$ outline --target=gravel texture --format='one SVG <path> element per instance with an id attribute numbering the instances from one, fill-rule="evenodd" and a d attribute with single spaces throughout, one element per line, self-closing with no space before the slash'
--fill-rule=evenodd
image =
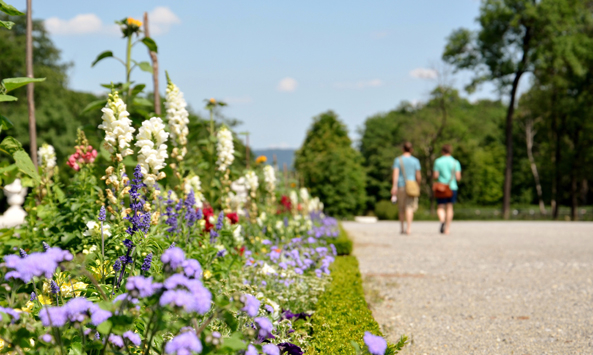
<path id="1" fill-rule="evenodd" d="M 593 223 L 581 222 L 454 222 L 449 236 L 438 234 L 438 222 L 415 222 L 411 236 L 399 235 L 399 224 L 395 222 L 382 222 L 371 224 L 344 222 L 344 226 L 355 242 L 354 253 L 359 259 L 367 301 L 388 339 L 394 343 L 402 333 L 413 339 L 402 354 L 517 354 L 521 355 L 562 354 L 593 354 Z"/>

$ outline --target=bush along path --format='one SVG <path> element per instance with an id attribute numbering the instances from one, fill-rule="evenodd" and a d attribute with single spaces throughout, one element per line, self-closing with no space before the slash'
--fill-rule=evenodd
<path id="1" fill-rule="evenodd" d="M 306 354 L 361 354 L 365 348 L 372 354 L 396 354 L 404 347 L 408 337 L 402 336 L 397 344 L 388 344 L 379 336 L 382 336 L 378 323 L 374 319 L 365 299 L 358 262 L 355 256 L 349 255 L 352 249 L 352 242 L 340 225 L 340 236 L 334 241 L 344 248 L 330 268 L 331 270 L 332 280 L 320 298 L 316 306 L 316 312 L 312 319 L 312 337 L 311 346 Z"/>
<path id="2" fill-rule="evenodd" d="M 94 179 L 98 154 L 81 131 L 68 164 L 73 170 L 73 179 L 59 182 L 54 149 L 45 144 L 40 151 L 40 183 L 35 184 L 26 204 L 29 214 L 23 227 L 3 231 L 0 249 L 3 255 L 0 265 L 0 352 L 14 354 L 145 354 L 193 354 L 298 355 L 310 351 L 319 355 L 347 351 L 377 355 L 392 354 L 397 347 L 386 345 L 364 302 L 356 261 L 351 257 L 335 258 L 352 250 L 351 243 L 340 230 L 336 220 L 323 214 L 323 204 L 303 187 L 298 191 L 290 187 L 294 182 L 276 180 L 276 170 L 259 159 L 254 168 L 245 170 L 233 164 L 235 157 L 233 134 L 226 126 L 211 130 L 209 139 L 200 143 L 201 164 L 186 164 L 187 113 L 182 92 L 169 80 L 166 121 L 153 116 L 135 128 L 123 99 L 114 89 L 102 111 L 101 130 L 105 138 L 101 154 L 109 156 L 102 179 Z M 352 330 L 341 324 L 357 325 Z M 203 190 L 201 180 L 209 182 Z M 356 345 L 349 344 L 352 335 Z"/>

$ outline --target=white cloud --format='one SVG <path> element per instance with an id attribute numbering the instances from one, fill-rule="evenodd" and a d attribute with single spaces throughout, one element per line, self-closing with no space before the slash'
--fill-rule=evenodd
<path id="1" fill-rule="evenodd" d="M 374 39 L 381 39 L 386 37 L 390 34 L 389 33 L 388 31 L 376 31 L 371 33 L 371 37 Z"/>
<path id="2" fill-rule="evenodd" d="M 243 96 L 245 97 L 228 97 L 223 99 L 224 102 L 231 104 L 249 104 L 253 102 L 253 100 L 252 98 L 248 96 Z"/>
<path id="3" fill-rule="evenodd" d="M 268 146 L 268 149 L 288 149 L 293 148 L 286 142 L 281 142 L 277 144 L 272 144 Z"/>
<path id="4" fill-rule="evenodd" d="M 167 33 L 172 25 L 181 23 L 181 20 L 167 7 L 158 6 L 154 9 L 148 14 L 149 18 L 150 34 L 152 36 L 157 36 L 161 34 Z"/>
<path id="5" fill-rule="evenodd" d="M 379 79 L 373 79 L 371 80 L 366 80 L 355 82 L 342 82 L 336 83 L 335 82 L 334 87 L 338 89 L 362 89 L 375 87 L 379 87 L 384 85 L 383 81 Z"/>
<path id="6" fill-rule="evenodd" d="M 69 20 L 64 20 L 56 17 L 52 17 L 45 20 L 45 25 L 47 29 L 51 34 L 66 35 L 101 34 L 117 34 L 118 30 L 117 25 L 105 25 L 97 15 L 91 13 L 89 14 L 80 14 Z"/>
<path id="7" fill-rule="evenodd" d="M 409 75 L 414 78 L 421 79 L 436 79 L 438 75 L 437 71 L 433 69 L 423 68 L 417 68 L 410 71 Z"/>
<path id="8" fill-rule="evenodd" d="M 291 92 L 295 91 L 298 85 L 297 81 L 294 79 L 290 77 L 286 77 L 280 81 L 277 87 L 277 90 L 283 92 Z"/>
<path id="9" fill-rule="evenodd" d="M 119 25 L 113 24 L 105 24 L 96 14 L 91 13 L 87 14 L 79 14 L 72 18 L 67 20 L 56 17 L 52 17 L 45 20 L 45 26 L 50 33 L 56 35 L 84 35 L 91 34 L 114 35 L 120 35 Z M 151 36 L 157 36 L 168 32 L 172 25 L 181 23 L 181 20 L 167 7 L 155 7 L 149 14 L 150 31 Z M 141 21 L 143 16 L 135 17 Z"/>

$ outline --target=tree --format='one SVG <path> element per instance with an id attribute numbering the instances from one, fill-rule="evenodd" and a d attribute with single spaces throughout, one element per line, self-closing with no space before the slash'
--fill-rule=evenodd
<path id="1" fill-rule="evenodd" d="M 445 61 L 455 66 L 458 70 L 465 69 L 474 70 L 476 75 L 468 87 L 468 91 L 474 90 L 476 85 L 488 81 L 495 82 L 501 92 L 506 92 L 510 89 L 506 117 L 505 139 L 506 155 L 503 194 L 503 218 L 509 218 L 510 209 L 513 165 L 513 117 L 515 106 L 516 93 L 521 77 L 532 68 L 532 55 L 535 47 L 534 38 L 537 30 L 535 27 L 538 2 L 534 0 L 487 0 L 482 3 L 478 20 L 481 27 L 479 31 L 473 32 L 467 29 L 460 29 L 453 32 L 449 37 L 443 56 Z"/>
<path id="2" fill-rule="evenodd" d="M 348 136 L 347 128 L 333 111 L 328 111 L 314 118 L 312 126 L 308 131 L 302 147 L 295 154 L 295 166 L 304 181 L 305 186 L 309 187 L 312 195 L 317 196 L 324 202 L 326 212 L 330 215 L 338 217 L 352 216 L 362 211 L 365 204 L 365 173 L 361 163 L 361 156 L 352 146 L 352 142 Z"/>

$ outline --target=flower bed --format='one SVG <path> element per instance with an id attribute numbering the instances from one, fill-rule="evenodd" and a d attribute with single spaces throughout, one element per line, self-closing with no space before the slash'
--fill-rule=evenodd
<path id="1" fill-rule="evenodd" d="M 61 183 L 56 172 L 56 158 L 50 146 L 44 145 L 40 151 L 40 183 L 35 186 L 27 201 L 29 214 L 26 225 L 3 233 L 3 262 L 0 266 L 0 276 L 4 281 L 0 306 L 0 349 L 9 353 L 86 354 L 124 353 L 133 354 L 278 354 L 329 353 L 324 350 L 350 347 L 342 321 L 357 325 L 355 339 L 365 330 L 378 334 L 378 329 L 366 307 L 358 281 L 346 281 L 358 266 L 349 262 L 353 257 L 342 258 L 332 267 L 338 254 L 349 254 L 353 245 L 334 219 L 323 215 L 323 205 L 318 199 L 310 197 L 306 188 L 295 190 L 291 181 L 276 181 L 276 169 L 260 161 L 253 169 L 236 168 L 232 132 L 224 126 L 212 131 L 202 150 L 204 162 L 198 168 L 185 164 L 187 126 L 183 128 L 185 103 L 178 88 L 169 81 L 166 122 L 157 116 L 146 119 L 138 129 L 134 128 L 123 99 L 114 90 L 102 111 L 103 123 L 98 127 L 105 132 L 104 153 L 109 155 L 104 176 L 95 179 L 96 151 L 81 132 L 69 165 L 76 172 L 72 180 Z M 364 341 L 371 354 L 393 353 L 382 338 L 366 333 Z M 333 296 L 337 291 L 353 302 L 355 313 L 342 312 L 331 314 L 331 310 L 342 298 Z M 335 334 L 323 339 L 327 321 L 336 326 Z M 208 181 L 208 188 L 202 189 L 201 180 Z M 348 282 L 357 287 L 348 290 Z"/>

